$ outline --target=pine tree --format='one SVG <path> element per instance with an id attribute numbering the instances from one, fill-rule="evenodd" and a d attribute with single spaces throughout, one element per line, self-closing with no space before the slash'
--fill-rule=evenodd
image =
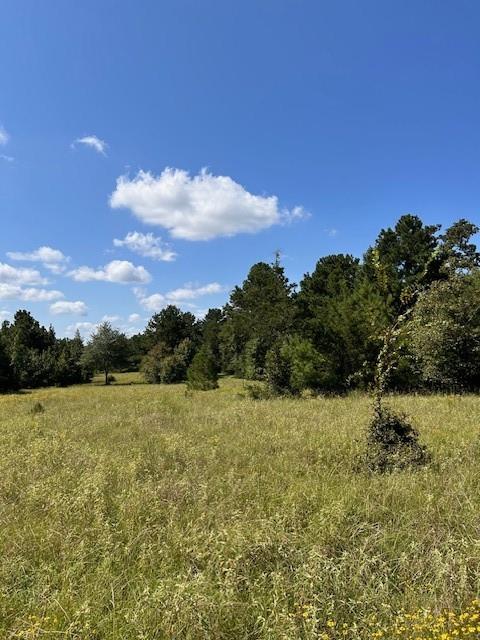
<path id="1" fill-rule="evenodd" d="M 196 353 L 187 372 L 187 388 L 195 390 L 210 390 L 218 387 L 218 376 L 216 363 L 212 353 L 208 347 L 204 346 Z"/>

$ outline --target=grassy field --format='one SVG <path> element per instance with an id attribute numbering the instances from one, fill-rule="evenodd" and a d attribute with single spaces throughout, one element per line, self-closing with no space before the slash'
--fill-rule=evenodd
<path id="1" fill-rule="evenodd" d="M 371 408 L 366 395 L 323 399 L 252 401 L 242 396 L 242 382 L 226 378 L 217 391 L 185 394 L 184 385 L 165 387 L 134 384 L 135 376 L 117 376 L 118 384 L 42 390 L 0 398 L 0 638 L 155 639 L 245 639 L 480 638 L 479 602 L 474 600 L 480 592 L 480 396 L 393 397 L 392 405 L 409 413 L 435 458 L 428 469 L 381 476 L 355 473 L 354 466 Z M 45 411 L 32 412 L 38 401 Z"/>

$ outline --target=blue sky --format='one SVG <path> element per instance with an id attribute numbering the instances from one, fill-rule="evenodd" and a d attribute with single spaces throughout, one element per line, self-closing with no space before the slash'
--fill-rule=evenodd
<path id="1" fill-rule="evenodd" d="M 45 324 L 53 323 L 61 336 L 81 322 L 85 333 L 104 316 L 115 317 L 114 324 L 131 331 L 142 328 L 146 318 L 169 301 L 196 312 L 224 303 L 232 286 L 242 281 L 253 262 L 272 259 L 275 250 L 281 250 L 287 275 L 297 283 L 322 254 L 348 252 L 360 256 L 382 227 L 391 225 L 405 212 L 417 213 L 427 222 L 449 224 L 462 216 L 479 223 L 480 185 L 480 4 L 475 0 L 440 1 L 202 0 L 108 1 L 2 0 L 0 14 L 0 317 L 26 307 Z"/>

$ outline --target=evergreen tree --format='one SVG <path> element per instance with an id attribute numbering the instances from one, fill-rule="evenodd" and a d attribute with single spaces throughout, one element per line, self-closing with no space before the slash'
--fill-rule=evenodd
<path id="1" fill-rule="evenodd" d="M 13 369 L 10 362 L 10 359 L 3 341 L 4 340 L 0 339 L 0 393 L 7 391 L 11 391 L 17 387 L 16 381 Z"/>
<path id="2" fill-rule="evenodd" d="M 187 388 L 195 390 L 210 390 L 218 387 L 218 375 L 214 356 L 207 346 L 203 346 L 196 353 L 191 364 L 188 369 L 187 374 Z"/>
<path id="3" fill-rule="evenodd" d="M 289 283 L 283 268 L 279 263 L 277 259 L 272 265 L 261 262 L 252 266 L 246 279 L 241 287 L 235 287 L 224 310 L 225 320 L 221 333 L 222 341 L 228 340 L 228 348 L 230 361 L 229 366 L 233 362 L 244 361 L 245 348 L 250 339 L 257 339 L 256 360 L 253 364 L 254 368 L 259 371 L 263 370 L 267 351 L 279 336 L 284 335 L 290 331 L 294 321 L 293 284 Z M 227 352 L 224 346 L 223 353 Z"/>
<path id="4" fill-rule="evenodd" d="M 179 308 L 174 305 L 169 305 L 158 313 L 154 314 L 148 323 L 145 332 L 148 346 L 150 349 L 153 345 L 161 342 L 172 352 L 182 341 L 188 338 L 193 342 L 197 342 L 199 330 L 198 324 L 194 315 L 189 312 L 182 312 Z"/>

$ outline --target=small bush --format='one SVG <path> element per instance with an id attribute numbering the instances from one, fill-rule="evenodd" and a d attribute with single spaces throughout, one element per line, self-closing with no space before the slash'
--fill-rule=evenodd
<path id="1" fill-rule="evenodd" d="M 43 407 L 42 403 L 37 401 L 38 402 L 35 402 L 31 409 L 31 413 L 34 415 L 40 414 L 44 412 L 45 410 L 44 405 Z"/>
<path id="2" fill-rule="evenodd" d="M 107 383 L 109 384 L 111 383 L 116 382 L 116 377 L 114 375 L 110 374 L 107 377 Z"/>
<path id="3" fill-rule="evenodd" d="M 420 467 L 428 463 L 431 457 L 425 446 L 419 442 L 418 433 L 410 423 L 406 415 L 395 413 L 388 409 L 383 408 L 381 412 L 375 412 L 374 416 L 368 427 L 367 438 L 367 450 L 365 456 L 365 463 L 370 470 L 384 472 L 411 467 Z"/>
<path id="4" fill-rule="evenodd" d="M 268 387 L 268 386 L 260 384 L 249 384 L 245 386 L 247 397 L 253 400 L 266 400 L 272 397 L 272 395 Z"/>

